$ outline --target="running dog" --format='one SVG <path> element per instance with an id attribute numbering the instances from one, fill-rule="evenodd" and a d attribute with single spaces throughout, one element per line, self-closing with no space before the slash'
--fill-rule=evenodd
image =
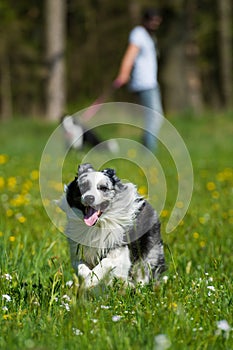
<path id="1" fill-rule="evenodd" d="M 116 278 L 122 279 L 130 285 L 140 283 L 145 284 L 158 279 L 160 274 L 165 270 L 165 263 L 163 245 L 160 234 L 160 223 L 156 212 L 146 200 L 138 194 L 136 187 L 133 183 L 123 183 L 116 175 L 114 170 L 108 168 L 98 172 L 89 164 L 83 164 L 78 167 L 78 173 L 74 180 L 65 188 L 65 192 L 60 203 L 60 207 L 67 214 L 67 224 L 65 233 L 68 237 L 72 265 L 76 273 L 80 277 L 87 288 L 96 286 L 102 281 L 110 283 Z"/>

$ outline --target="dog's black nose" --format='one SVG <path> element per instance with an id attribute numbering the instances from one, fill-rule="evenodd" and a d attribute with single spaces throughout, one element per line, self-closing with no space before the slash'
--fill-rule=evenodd
<path id="1" fill-rule="evenodd" d="M 92 195 L 87 195 L 85 196 L 84 196 L 82 200 L 83 204 L 88 205 L 94 204 L 93 203 L 95 199 L 96 198 Z"/>

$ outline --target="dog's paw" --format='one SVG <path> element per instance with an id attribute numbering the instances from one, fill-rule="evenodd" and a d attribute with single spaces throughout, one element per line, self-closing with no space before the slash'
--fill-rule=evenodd
<path id="1" fill-rule="evenodd" d="M 90 276 L 91 270 L 84 264 L 79 264 L 77 268 L 77 275 L 82 278 L 85 279 L 86 279 L 89 274 Z"/>

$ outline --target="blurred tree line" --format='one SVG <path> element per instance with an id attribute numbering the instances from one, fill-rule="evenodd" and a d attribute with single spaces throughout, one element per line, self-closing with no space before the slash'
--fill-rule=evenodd
<path id="1" fill-rule="evenodd" d="M 0 0 L 0 26 L 1 30 L 0 51 L 0 117 L 5 120 L 15 114 L 45 116 L 51 119 L 55 119 L 66 110 L 73 112 L 85 107 L 110 86 L 117 73 L 121 59 L 127 44 L 129 31 L 134 25 L 140 23 L 140 12 L 146 6 L 155 6 L 161 8 L 163 15 L 163 22 L 157 34 L 160 53 L 159 62 L 159 75 L 165 111 L 170 112 L 189 110 L 199 113 L 205 108 L 212 109 L 224 109 L 232 107 L 232 35 L 233 29 L 231 0 L 163 0 L 158 1 L 134 0 L 43 0 Z M 112 99 L 116 101 L 130 101 L 132 98 L 125 88 L 115 93 Z"/>

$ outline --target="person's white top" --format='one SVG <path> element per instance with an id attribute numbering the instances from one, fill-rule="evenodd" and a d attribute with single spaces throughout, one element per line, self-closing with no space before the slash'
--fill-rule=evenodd
<path id="1" fill-rule="evenodd" d="M 140 50 L 137 56 L 131 73 L 131 78 L 129 84 L 130 90 L 135 91 L 140 91 L 155 88 L 157 85 L 157 57 L 155 43 L 151 36 L 143 26 L 137 26 L 130 32 L 129 39 L 129 43 L 137 46 Z"/>

